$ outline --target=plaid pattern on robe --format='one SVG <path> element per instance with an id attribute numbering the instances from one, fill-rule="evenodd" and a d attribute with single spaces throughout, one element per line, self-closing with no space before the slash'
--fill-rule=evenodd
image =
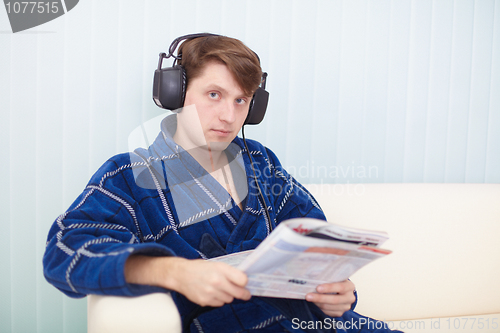
<path id="1" fill-rule="evenodd" d="M 185 151 L 171 139 L 177 125 L 175 115 L 163 119 L 161 132 L 149 148 L 112 157 L 95 173 L 82 193 L 64 214 L 58 217 L 49 232 L 44 261 L 44 275 L 49 282 L 69 296 L 80 297 L 90 294 L 135 296 L 155 292 L 168 292 L 158 287 L 128 284 L 124 276 L 124 263 L 131 254 L 141 254 L 155 256 L 180 256 L 191 259 L 204 258 L 253 249 L 269 234 L 268 221 L 254 180 L 254 171 L 265 198 L 273 227 L 287 219 L 298 217 L 326 219 L 318 204 L 308 191 L 284 170 L 274 153 L 255 141 L 247 140 L 255 171 L 253 170 L 242 140 L 236 137 L 226 151 L 239 196 L 244 198 L 242 211 L 224 188 L 216 181 Z M 190 323 L 191 330 L 208 332 L 269 331 L 293 330 L 291 319 L 261 298 L 255 296 L 248 302 L 237 301 L 214 310 L 201 309 L 181 295 L 172 293 L 184 322 Z M 346 318 L 360 316 L 349 310 Z"/>

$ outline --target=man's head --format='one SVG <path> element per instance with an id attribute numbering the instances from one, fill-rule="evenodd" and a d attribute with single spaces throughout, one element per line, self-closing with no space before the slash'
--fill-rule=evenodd
<path id="1" fill-rule="evenodd" d="M 260 85 L 262 77 L 262 72 L 259 59 L 256 54 L 239 40 L 229 37 L 213 35 L 213 36 L 200 37 L 188 40 L 182 43 L 178 50 L 178 54 L 181 55 L 181 59 L 178 63 L 184 67 L 187 77 L 187 84 L 189 88 L 189 81 L 201 75 L 204 68 L 210 62 L 218 62 L 225 65 L 230 72 L 241 89 L 247 95 L 252 96 L 255 91 Z"/>
<path id="2" fill-rule="evenodd" d="M 181 45 L 178 52 L 181 58 L 178 63 L 183 66 L 187 77 L 187 85 L 183 111 L 179 112 L 177 130 L 174 136 L 175 141 L 186 149 L 192 149 L 198 147 L 209 147 L 214 151 L 223 150 L 236 136 L 245 122 L 254 93 L 261 83 L 262 73 L 257 55 L 240 41 L 232 38 L 220 36 L 208 36 L 187 40 Z"/>

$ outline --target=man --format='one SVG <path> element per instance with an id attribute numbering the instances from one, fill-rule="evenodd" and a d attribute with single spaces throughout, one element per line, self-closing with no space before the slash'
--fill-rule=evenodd
<path id="1" fill-rule="evenodd" d="M 357 320 L 362 317 L 350 310 L 356 300 L 353 283 L 349 281 L 319 285 L 316 293 L 307 294 L 306 301 L 253 297 L 245 287 L 248 279 L 244 273 L 226 264 L 204 260 L 224 254 L 254 249 L 280 221 L 295 217 L 326 218 L 313 197 L 282 168 L 276 155 L 257 142 L 236 137 L 247 118 L 253 95 L 261 83 L 262 73 L 258 57 L 240 41 L 223 36 L 205 36 L 186 40 L 178 49 L 179 61 L 187 77 L 184 106 L 178 113 L 163 120 L 161 133 L 149 149 L 116 156 L 107 161 L 92 178 L 85 190 L 70 208 L 56 220 L 49 233 L 44 262 L 46 279 L 69 296 L 82 297 L 87 294 L 134 295 L 170 290 L 181 315 L 185 330 L 212 332 L 230 332 L 260 330 L 279 332 L 295 330 L 297 321 L 319 321 L 329 317 L 337 317 L 338 322 Z"/>

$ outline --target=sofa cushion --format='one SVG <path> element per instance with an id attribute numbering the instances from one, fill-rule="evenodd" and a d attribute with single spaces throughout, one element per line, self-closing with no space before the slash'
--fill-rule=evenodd
<path id="1" fill-rule="evenodd" d="M 382 247 L 393 250 L 392 254 L 361 269 L 351 278 L 358 290 L 359 300 L 356 310 L 365 315 L 384 320 L 404 320 L 408 319 L 465 316 L 480 314 L 500 313 L 500 228 L 500 184 L 328 184 L 316 185 L 312 184 L 307 186 L 325 211 L 329 221 L 347 226 L 388 231 L 390 238 Z"/>

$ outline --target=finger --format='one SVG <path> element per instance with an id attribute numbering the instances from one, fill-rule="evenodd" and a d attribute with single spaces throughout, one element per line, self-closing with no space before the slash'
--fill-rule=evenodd
<path id="1" fill-rule="evenodd" d="M 215 265 L 215 270 L 218 272 L 216 281 L 212 281 L 211 286 L 217 290 L 225 293 L 231 297 L 246 300 L 251 297 L 250 292 L 244 287 L 246 284 L 248 279 L 245 273 L 233 267 L 226 264 L 220 263 L 216 263 L 222 265 Z"/>
<path id="2" fill-rule="evenodd" d="M 353 283 L 349 280 L 342 281 L 344 282 L 328 283 L 319 285 L 316 289 L 318 293 L 340 294 L 342 294 L 349 293 L 355 289 L 354 283 Z"/>
<path id="3" fill-rule="evenodd" d="M 222 292 L 223 291 L 229 295 L 234 298 L 245 300 L 251 299 L 251 295 L 249 291 L 245 288 L 240 286 L 233 283 L 229 280 L 227 280 L 227 282 L 223 285 L 221 285 Z"/>
<path id="4" fill-rule="evenodd" d="M 202 296 L 198 299 L 192 299 L 192 301 L 202 306 L 206 306 L 219 307 L 232 302 L 233 298 L 229 295 L 224 293 L 219 293 L 216 295 L 210 295 L 212 296 L 206 295 Z"/>
<path id="5" fill-rule="evenodd" d="M 324 311 L 342 311 L 344 312 L 350 309 L 350 304 L 340 303 L 342 304 L 338 304 L 320 303 L 313 303 L 316 305 L 321 309 Z"/>
<path id="6" fill-rule="evenodd" d="M 217 295 L 217 296 L 216 300 L 222 303 L 221 305 L 232 303 L 234 299 L 234 297 L 230 294 L 226 292 L 222 291 L 220 291 Z"/>
<path id="7" fill-rule="evenodd" d="M 316 303 L 333 304 L 351 304 L 355 301 L 355 297 L 353 292 L 349 293 L 341 294 L 328 294 L 312 293 L 308 293 L 306 296 L 306 300 L 312 302 Z"/>
<path id="8" fill-rule="evenodd" d="M 320 303 L 314 302 L 315 305 L 319 308 L 326 314 L 333 317 L 339 317 L 343 315 L 346 311 L 350 310 L 352 306 L 352 302 L 342 303 L 335 303 L 337 304 L 329 303 Z"/>
<path id="9" fill-rule="evenodd" d="M 243 287 L 248 283 L 248 279 L 247 275 L 243 272 L 233 267 L 226 264 L 225 265 L 223 269 L 225 273 L 228 280 L 234 284 L 238 286 Z"/>
<path id="10" fill-rule="evenodd" d="M 250 292 L 246 289 L 231 284 L 226 286 L 225 286 L 217 291 L 218 292 L 212 296 L 216 299 L 224 304 L 220 305 L 232 303 L 234 299 L 249 300 L 251 296 Z"/>

